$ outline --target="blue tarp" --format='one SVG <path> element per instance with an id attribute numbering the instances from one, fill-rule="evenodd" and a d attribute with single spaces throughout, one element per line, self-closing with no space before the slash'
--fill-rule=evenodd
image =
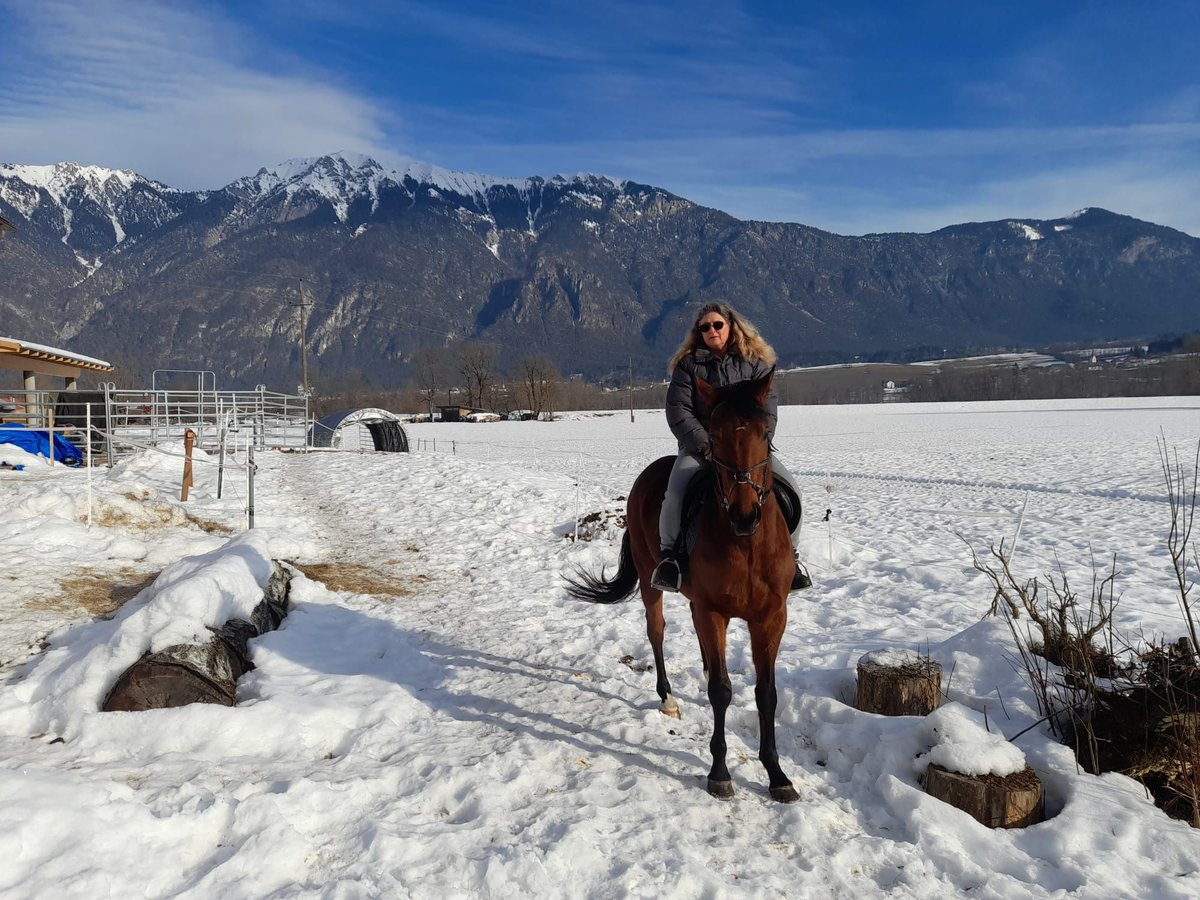
<path id="1" fill-rule="evenodd" d="M 47 432 L 39 430 L 26 428 L 23 424 L 15 423 L 0 425 L 0 444 L 12 444 L 30 453 L 50 458 L 50 448 Z M 82 464 L 83 458 L 79 450 L 59 434 L 54 434 L 54 458 L 69 466 L 77 466 Z"/>

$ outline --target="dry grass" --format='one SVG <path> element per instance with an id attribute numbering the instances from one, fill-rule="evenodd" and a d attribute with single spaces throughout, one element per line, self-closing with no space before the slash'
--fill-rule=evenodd
<path id="1" fill-rule="evenodd" d="M 149 575 L 128 569 L 113 573 L 95 573 L 84 570 L 64 578 L 59 584 L 55 592 L 45 597 L 29 601 L 26 605 L 30 609 L 69 613 L 83 609 L 93 616 L 109 616 L 153 582 L 157 573 Z"/>
<path id="2" fill-rule="evenodd" d="M 190 524 L 209 534 L 232 534 L 236 530 L 229 525 L 201 517 L 170 503 L 155 499 L 149 491 L 136 492 L 127 490 L 117 501 L 98 502 L 93 509 L 93 524 L 107 528 L 124 528 L 142 531 L 150 531 L 172 526 L 183 527 Z"/>
<path id="3" fill-rule="evenodd" d="M 363 564 L 351 563 L 321 563 L 299 564 L 293 563 L 294 567 L 310 579 L 321 582 L 331 591 L 370 595 L 388 598 L 397 598 L 411 596 L 415 591 L 403 585 L 399 581 Z M 411 580 L 424 583 L 429 580 L 427 576 L 419 575 Z"/>

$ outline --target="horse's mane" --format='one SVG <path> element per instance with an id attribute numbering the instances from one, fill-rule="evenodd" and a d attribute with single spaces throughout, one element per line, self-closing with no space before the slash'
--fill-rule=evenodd
<path id="1" fill-rule="evenodd" d="M 757 401 L 757 394 L 758 384 L 754 381 L 743 381 L 721 387 L 716 389 L 716 404 L 713 409 L 720 405 L 728 408 L 732 415 L 741 420 L 762 420 L 768 418 L 767 410 Z"/>

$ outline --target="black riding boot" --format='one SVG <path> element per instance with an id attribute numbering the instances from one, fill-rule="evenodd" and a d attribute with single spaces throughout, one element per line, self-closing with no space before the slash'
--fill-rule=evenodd
<path id="1" fill-rule="evenodd" d="M 791 584 L 790 591 L 804 590 L 812 587 L 812 581 L 806 569 L 799 560 L 797 551 L 796 558 L 796 569 Z"/>
<path id="2" fill-rule="evenodd" d="M 672 553 L 664 550 L 662 559 L 653 572 L 651 578 L 651 587 L 668 592 L 679 592 L 681 581 L 681 572 L 679 564 Z"/>

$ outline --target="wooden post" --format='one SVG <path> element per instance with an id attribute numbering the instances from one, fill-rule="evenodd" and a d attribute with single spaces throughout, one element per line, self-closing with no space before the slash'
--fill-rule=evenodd
<path id="1" fill-rule="evenodd" d="M 864 655 L 858 662 L 857 671 L 858 679 L 855 705 L 858 710 L 891 716 L 911 715 L 924 716 L 936 709 L 940 702 L 941 666 L 934 661 L 911 651 L 897 650 L 884 650 Z"/>
<path id="2" fill-rule="evenodd" d="M 184 438 L 185 458 L 180 500 L 187 501 L 190 487 L 193 485 L 193 473 L 192 452 L 196 437 L 195 432 L 191 429 L 186 429 Z"/>
<path id="3" fill-rule="evenodd" d="M 1006 776 L 989 775 L 973 776 L 953 772 L 931 763 L 922 779 L 926 793 L 965 812 L 988 827 L 1014 828 L 1030 826 L 1044 820 L 1044 797 L 1040 780 L 1031 768 Z"/>

